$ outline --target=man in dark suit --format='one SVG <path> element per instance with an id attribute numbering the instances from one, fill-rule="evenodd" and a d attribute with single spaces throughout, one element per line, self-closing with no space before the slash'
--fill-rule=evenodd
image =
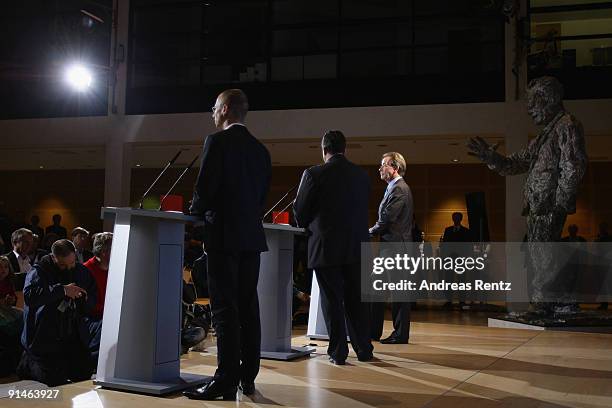
<path id="1" fill-rule="evenodd" d="M 461 212 L 454 212 L 452 215 L 453 225 L 446 228 L 445 229 L 442 239 L 442 242 L 471 242 L 470 230 L 462 225 L 463 216 Z"/>
<path id="2" fill-rule="evenodd" d="M 348 354 L 346 327 L 348 327 L 351 344 L 361 362 L 373 359 L 372 346 L 369 337 L 368 311 L 366 303 L 361 303 L 360 276 L 361 242 L 369 242 L 368 231 L 368 201 L 370 186 L 369 178 L 366 172 L 346 159 L 344 154 L 346 143 L 344 135 L 339 131 L 329 131 L 323 137 L 321 146 L 325 163 L 305 170 L 301 180 L 294 206 L 295 219 L 300 227 L 307 228 L 311 234 L 308 241 L 308 267 L 314 269 L 323 295 L 321 299 L 323 312 L 330 338 L 328 350 L 329 358 L 332 364 L 344 365 Z"/>
<path id="3" fill-rule="evenodd" d="M 413 212 L 413 202 L 411 190 L 403 178 L 406 168 L 406 162 L 402 155 L 396 152 L 384 153 L 379 170 L 380 178 L 388 184 L 383 199 L 379 205 L 378 218 L 376 223 L 369 231 L 371 235 L 379 235 L 382 243 L 402 243 L 396 249 L 412 253 L 412 231 L 414 219 Z M 410 319 L 410 302 L 392 302 L 393 333 L 385 339 L 380 341 L 384 344 L 407 344 L 409 339 Z M 382 334 L 384 319 L 384 302 L 371 303 L 371 335 L 373 339 L 379 339 Z M 386 248 L 382 251 L 382 256 L 395 256 L 394 249 Z"/>
<path id="4" fill-rule="evenodd" d="M 463 217 L 462 212 L 454 212 L 452 215 L 453 225 L 446 228 L 442 237 L 440 246 L 441 256 L 454 258 L 461 257 L 471 256 L 471 248 L 472 237 L 469 229 L 461 225 Z M 465 274 L 459 275 L 453 272 L 447 274 L 445 278 L 450 282 L 465 282 Z M 445 293 L 447 300 L 443 306 L 446 309 L 452 309 L 453 291 L 450 290 Z M 465 293 L 458 290 L 459 304 L 459 309 L 463 311 L 465 307 Z"/>
<path id="5" fill-rule="evenodd" d="M 31 231 L 25 228 L 20 228 L 11 233 L 11 240 L 13 251 L 6 254 L 6 255 L 10 262 L 9 269 L 11 273 L 25 273 L 29 272 L 32 266 L 28 255 L 33 244 L 33 235 Z"/>
<path id="6" fill-rule="evenodd" d="M 238 384 L 246 395 L 254 393 L 254 382 L 259 370 L 261 332 L 257 288 L 261 252 L 268 251 L 262 223 L 262 216 L 271 176 L 271 162 L 269 152 L 247 129 L 243 123 L 248 111 L 247 97 L 240 89 L 222 91 L 212 109 L 215 126 L 221 131 L 210 135 L 205 140 L 201 165 L 190 210 L 204 219 L 204 240 L 208 256 L 208 285 L 218 350 L 218 367 L 212 381 L 201 388 L 184 392 L 189 398 L 210 400 L 218 398 L 235 399 Z"/>
<path id="7" fill-rule="evenodd" d="M 45 234 L 53 233 L 58 235 L 60 239 L 64 239 L 67 238 L 67 232 L 66 228 L 60 225 L 61 223 L 62 218 L 60 214 L 54 214 L 52 218 L 53 224 L 45 228 Z"/>

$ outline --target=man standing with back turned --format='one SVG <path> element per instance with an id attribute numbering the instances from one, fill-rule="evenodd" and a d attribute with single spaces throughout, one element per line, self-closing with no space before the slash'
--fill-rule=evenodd
<path id="1" fill-rule="evenodd" d="M 208 283 L 213 321 L 217 337 L 218 357 L 218 366 L 212 381 L 202 387 L 184 393 L 188 398 L 210 400 L 219 398 L 235 400 L 238 384 L 246 396 L 255 392 L 254 382 L 259 370 L 261 331 L 257 287 L 260 263 L 260 252 L 268 251 L 262 223 L 262 216 L 271 176 L 271 164 L 269 152 L 245 127 L 244 121 L 248 111 L 247 96 L 240 89 L 231 89 L 220 93 L 212 110 L 214 122 L 219 132 L 209 135 L 205 140 L 201 165 L 194 192 L 190 213 L 204 217 L 204 240 L 208 255 Z"/>
<path id="2" fill-rule="evenodd" d="M 323 312 L 330 339 L 328 350 L 329 359 L 332 364 L 344 365 L 348 354 L 346 327 L 348 327 L 351 344 L 361 362 L 373 359 L 372 348 L 369 335 L 368 312 L 367 304 L 361 302 L 360 278 L 361 242 L 369 242 L 368 227 L 368 202 L 370 183 L 367 173 L 346 159 L 344 154 L 346 145 L 345 136 L 339 131 L 328 131 L 323 137 L 321 145 L 325 164 L 312 167 L 304 171 L 294 206 L 295 217 L 299 226 L 311 231 L 308 241 L 308 267 L 314 269 L 323 295 L 321 299 Z"/>

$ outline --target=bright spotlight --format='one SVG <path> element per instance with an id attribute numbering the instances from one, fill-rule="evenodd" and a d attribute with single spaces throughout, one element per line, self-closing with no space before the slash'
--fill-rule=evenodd
<path id="1" fill-rule="evenodd" d="M 84 91 L 88 89 L 92 82 L 92 77 L 90 72 L 84 66 L 78 65 L 74 65 L 69 67 L 66 74 L 66 80 L 72 87 L 78 91 Z"/>

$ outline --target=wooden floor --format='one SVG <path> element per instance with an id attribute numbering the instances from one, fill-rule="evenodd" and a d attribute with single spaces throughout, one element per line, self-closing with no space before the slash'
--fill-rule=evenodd
<path id="1" fill-rule="evenodd" d="M 256 382 L 257 394 L 251 398 L 239 395 L 240 402 L 213 402 L 191 401 L 180 395 L 158 398 L 94 388 L 90 381 L 63 386 L 61 401 L 40 403 L 29 401 L 0 400 L 1 407 L 72 407 L 76 408 L 127 407 L 141 408 L 225 406 L 272 407 L 328 407 L 333 408 L 386 407 L 449 407 L 453 408 L 496 407 L 612 407 L 612 334 L 549 332 L 486 328 L 484 316 L 468 313 L 451 312 L 447 313 L 414 313 L 410 345 L 375 345 L 376 362 L 359 363 L 352 352 L 345 366 L 334 366 L 327 361 L 326 342 L 309 340 L 297 329 L 293 341 L 295 346 L 317 343 L 317 353 L 310 358 L 289 362 L 262 360 L 261 370 Z M 182 369 L 187 372 L 210 375 L 214 372 L 216 360 L 213 354 L 190 352 L 182 362 Z"/>

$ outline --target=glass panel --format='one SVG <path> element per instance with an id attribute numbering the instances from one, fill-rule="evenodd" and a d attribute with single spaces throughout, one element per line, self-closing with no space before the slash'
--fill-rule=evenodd
<path id="1" fill-rule="evenodd" d="M 130 86 L 134 88 L 141 87 L 150 87 L 191 86 L 196 86 L 200 84 L 200 65 L 197 63 L 169 64 L 139 64 L 133 66 Z"/>
<path id="2" fill-rule="evenodd" d="M 338 0 L 273 0 L 273 20 L 275 24 L 291 24 L 311 22 L 321 22 L 334 21 L 338 18 L 339 8 Z"/>
<path id="3" fill-rule="evenodd" d="M 417 75 L 446 73 L 448 70 L 448 47 L 433 47 L 431 48 L 423 48 L 415 49 L 414 53 L 415 57 L 415 72 Z"/>
<path id="4" fill-rule="evenodd" d="M 205 7 L 204 12 L 205 28 L 208 30 L 220 30 L 226 33 L 233 29 L 240 29 L 244 30 L 247 27 L 260 26 L 266 24 L 268 20 L 267 16 L 268 12 L 267 0 L 225 0 L 221 1 L 211 1 L 205 2 L 211 5 Z"/>
<path id="5" fill-rule="evenodd" d="M 204 38 L 205 51 L 203 56 L 207 57 L 223 55 L 239 60 L 244 58 L 265 56 L 265 52 L 266 40 L 265 33 L 261 32 L 250 32 L 246 31 L 239 34 L 231 35 L 220 31 L 207 34 Z"/>
<path id="6" fill-rule="evenodd" d="M 411 73 L 411 55 L 410 50 L 404 49 L 398 50 L 376 50 L 349 52 L 341 54 L 341 75 L 344 77 L 354 78 L 359 77 L 381 77 L 390 76 L 407 75 Z"/>
<path id="7" fill-rule="evenodd" d="M 611 0 L 530 0 L 530 7 L 541 7 L 556 6 L 575 5 L 595 3 L 605 3 Z"/>
<path id="8" fill-rule="evenodd" d="M 544 13 L 531 14 L 531 38 L 543 38 L 552 28 L 559 33 L 556 35 L 565 36 L 603 34 L 612 34 L 612 9 L 604 10 L 589 10 L 566 12 Z"/>
<path id="9" fill-rule="evenodd" d="M 153 62 L 162 59 L 199 59 L 201 51 L 201 36 L 197 35 L 184 35 L 166 36 L 155 41 L 149 38 L 140 39 L 136 37 L 133 42 L 133 57 L 136 62 Z"/>
<path id="10" fill-rule="evenodd" d="M 274 31 L 273 36 L 273 55 L 313 53 L 324 51 L 329 51 L 337 49 L 338 38 L 337 29 L 333 28 L 314 28 L 310 29 L 295 29 Z"/>
<path id="11" fill-rule="evenodd" d="M 294 56 L 290 57 L 278 57 L 272 58 L 271 65 L 271 77 L 272 81 L 302 80 L 304 76 L 304 65 L 303 56 Z"/>
<path id="12" fill-rule="evenodd" d="M 337 78 L 337 54 L 323 54 L 321 55 L 312 55 L 304 56 L 304 79 L 318 79 Z"/>
<path id="13" fill-rule="evenodd" d="M 375 25 L 364 25 L 343 27 L 341 38 L 342 49 L 352 49 L 378 47 L 403 46 L 412 44 L 412 29 L 406 24 L 377 24 Z"/>
<path id="14" fill-rule="evenodd" d="M 345 19 L 367 19 L 393 17 L 403 17 L 411 15 L 412 1 L 406 0 L 343 0 L 342 5 L 342 17 Z"/>
<path id="15" fill-rule="evenodd" d="M 134 13 L 132 30 L 136 35 L 151 34 L 157 34 L 167 32 L 182 32 L 197 31 L 201 30 L 202 10 L 202 5 L 169 5 L 167 6 L 134 8 Z"/>

